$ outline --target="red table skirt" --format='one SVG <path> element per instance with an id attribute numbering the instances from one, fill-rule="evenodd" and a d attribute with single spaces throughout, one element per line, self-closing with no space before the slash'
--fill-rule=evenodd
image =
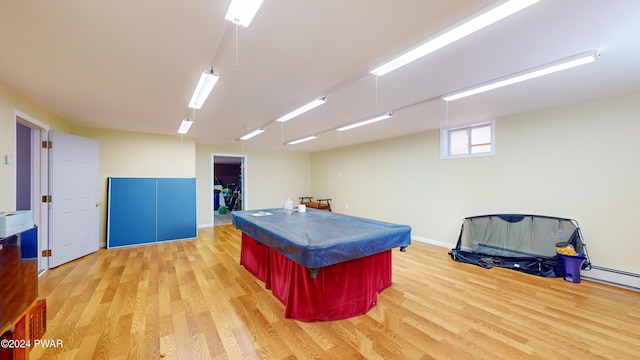
<path id="1" fill-rule="evenodd" d="M 265 287 L 272 290 L 273 295 L 285 305 L 285 317 L 306 321 L 343 319 L 364 314 L 376 305 L 377 294 L 392 285 L 391 278 L 392 258 L 390 250 L 366 257 L 324 267 L 318 269 L 317 277 L 311 279 L 309 270 L 276 251 L 257 242 L 247 234 L 243 233 L 240 263 L 252 274 L 265 283 Z"/>

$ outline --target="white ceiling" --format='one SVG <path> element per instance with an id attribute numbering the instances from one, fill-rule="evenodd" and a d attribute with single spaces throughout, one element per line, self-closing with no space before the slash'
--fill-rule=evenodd
<path id="1" fill-rule="evenodd" d="M 293 146 L 292 150 L 315 151 L 414 133 L 454 124 L 517 113 L 640 89 L 640 0 L 543 0 L 529 8 L 385 76 L 376 79 L 367 71 L 450 25 L 491 4 L 492 0 L 266 0 L 249 27 L 236 29 L 235 25 L 223 19 L 230 0 L 139 1 L 0 0 L 0 81 L 74 125 L 176 135 L 181 119 L 194 114 L 187 106 L 201 72 L 211 65 L 220 73 L 220 80 L 202 109 L 195 112 L 196 123 L 188 135 L 203 143 L 242 146 L 236 139 L 255 128 L 264 127 L 267 132 L 244 143 L 245 148 L 291 149 L 282 142 L 318 133 L 319 139 Z M 599 49 L 602 58 L 595 63 L 450 103 L 448 107 L 439 95 L 593 49 Z M 321 95 L 327 95 L 327 104 L 283 124 L 274 119 Z M 395 116 L 382 122 L 340 133 L 335 128 L 385 111 L 393 111 Z"/>

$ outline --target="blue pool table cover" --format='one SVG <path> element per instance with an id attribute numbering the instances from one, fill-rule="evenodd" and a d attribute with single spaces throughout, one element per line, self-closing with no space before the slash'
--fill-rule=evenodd
<path id="1" fill-rule="evenodd" d="M 285 214 L 284 209 L 268 209 L 249 211 L 235 211 L 231 213 L 233 225 L 257 241 L 277 251 L 299 264 L 308 268 L 318 268 L 372 255 L 398 247 L 404 247 L 411 244 L 411 227 L 407 225 L 401 225 L 308 208 L 306 212 L 295 212 L 290 215 Z M 272 214 L 264 216 L 254 216 L 260 212 Z"/>

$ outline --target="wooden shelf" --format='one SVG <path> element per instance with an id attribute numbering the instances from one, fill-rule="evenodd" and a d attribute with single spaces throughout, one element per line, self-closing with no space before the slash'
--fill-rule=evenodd
<path id="1" fill-rule="evenodd" d="M 24 340 L 24 344 L 32 344 L 33 340 L 30 337 L 30 314 L 37 304 L 39 302 L 36 300 L 21 314 L 13 321 L 0 330 L 0 334 L 3 334 L 8 331 L 13 329 L 13 339 L 18 340 Z M 13 355 L 13 360 L 28 360 L 30 347 L 25 345 L 24 347 L 14 348 Z"/>

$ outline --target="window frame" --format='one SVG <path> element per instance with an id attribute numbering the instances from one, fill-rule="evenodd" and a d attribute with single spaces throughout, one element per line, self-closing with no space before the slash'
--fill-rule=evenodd
<path id="1" fill-rule="evenodd" d="M 496 140 L 495 137 L 495 118 L 485 120 L 472 122 L 460 125 L 453 126 L 440 129 L 440 159 L 455 159 L 459 158 L 482 157 L 495 155 Z M 452 131 L 467 130 L 484 126 L 489 124 L 490 130 L 490 139 L 491 151 L 479 153 L 473 153 L 457 155 L 451 155 L 450 151 L 451 147 L 450 140 L 450 134 Z"/>

